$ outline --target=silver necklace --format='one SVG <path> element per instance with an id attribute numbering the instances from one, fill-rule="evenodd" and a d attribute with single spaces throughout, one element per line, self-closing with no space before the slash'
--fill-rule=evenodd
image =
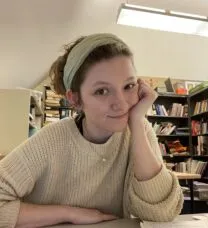
<path id="1" fill-rule="evenodd" d="M 83 135 L 89 142 L 90 147 L 92 148 L 91 141 L 90 143 L 89 138 L 90 138 L 86 127 L 86 122 L 85 117 L 82 121 L 83 131 Z M 100 157 L 101 157 L 102 162 L 106 162 L 107 160 L 107 159 L 96 152 L 97 156 Z"/>

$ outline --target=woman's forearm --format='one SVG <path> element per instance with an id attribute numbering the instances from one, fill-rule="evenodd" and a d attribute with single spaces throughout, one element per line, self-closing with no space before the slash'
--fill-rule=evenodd
<path id="1" fill-rule="evenodd" d="M 142 119 L 136 121 L 136 124 L 132 124 L 131 126 L 132 140 L 132 148 L 134 159 L 134 172 L 138 180 L 143 181 L 150 179 L 157 175 L 161 169 L 162 165 L 160 161 L 158 160 L 151 147 L 145 131 L 144 120 Z"/>
<path id="2" fill-rule="evenodd" d="M 64 206 L 56 205 L 39 205 L 22 203 L 20 205 L 20 210 L 16 226 L 16 228 L 30 228 L 47 226 L 54 225 L 59 223 L 68 222 L 66 218 L 66 209 Z"/>

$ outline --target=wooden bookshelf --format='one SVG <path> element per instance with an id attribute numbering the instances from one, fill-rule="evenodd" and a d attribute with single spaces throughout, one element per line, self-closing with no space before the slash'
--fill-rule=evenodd
<path id="1" fill-rule="evenodd" d="M 204 111 L 206 112 L 202 112 L 194 115 L 189 116 L 193 119 L 194 118 L 202 118 L 203 116 L 207 116 L 208 115 L 208 111 Z"/>
<path id="2" fill-rule="evenodd" d="M 169 122 L 173 124 L 175 126 L 180 128 L 181 127 L 186 127 L 186 128 L 190 127 L 189 123 L 188 110 L 188 96 L 186 95 L 170 94 L 158 94 L 158 96 L 154 103 L 154 111 L 153 108 L 148 113 L 147 118 L 153 125 L 156 123 L 160 125 L 161 124 L 165 122 Z M 182 155 L 180 156 L 176 155 L 176 156 L 172 155 L 168 150 L 167 145 L 164 144 L 165 141 L 170 141 L 181 140 L 179 141 L 185 145 L 188 149 L 189 152 L 189 148 L 190 132 L 188 129 L 188 133 L 186 130 L 185 134 L 179 134 L 179 132 L 173 132 L 169 134 L 167 134 L 164 132 L 156 132 L 156 136 L 157 136 L 160 148 L 163 154 L 163 158 L 168 160 L 172 159 L 176 160 L 181 161 L 181 159 L 187 159 L 187 156 Z M 175 115 L 173 110 L 174 108 L 177 115 Z M 184 110 L 185 108 L 184 107 L 186 106 L 186 110 Z M 162 110 L 162 114 L 161 116 L 161 112 Z M 180 108 L 180 110 L 177 109 Z M 188 157 L 190 157 L 189 154 Z M 175 104 L 175 109 L 174 107 Z"/>
<path id="3" fill-rule="evenodd" d="M 193 122 L 193 131 L 191 139 L 191 147 L 193 158 L 198 159 L 202 161 L 207 161 L 208 159 L 208 88 L 204 88 L 199 91 L 192 94 L 191 93 L 189 97 L 190 109 L 190 121 Z M 198 124 L 196 130 L 195 127 L 195 122 L 199 123 Z M 203 144 L 200 143 L 200 139 L 199 138 L 203 139 Z M 197 104 L 198 102 L 199 106 L 197 108 Z M 193 113 L 197 111 L 197 113 Z M 200 146 L 198 145 L 201 144 Z"/>
<path id="4" fill-rule="evenodd" d="M 63 96 L 60 96 L 55 93 L 51 88 L 50 86 L 44 86 L 44 125 L 57 121 L 60 119 L 67 117 L 71 115 L 71 108 L 68 106 L 64 106 L 60 104 L 60 100 L 63 99 Z M 54 102 L 54 104 L 53 105 L 49 103 L 46 102 L 49 101 Z M 49 116 L 50 114 L 48 113 L 51 113 L 51 116 Z"/>
<path id="5" fill-rule="evenodd" d="M 187 99 L 188 95 L 181 95 L 173 93 L 158 93 L 158 97 L 171 98 L 172 98 Z"/>
<path id="6" fill-rule="evenodd" d="M 179 128 L 187 128 L 188 130 L 184 133 L 179 135 L 180 131 L 177 131 L 177 135 L 174 131 L 173 133 L 167 135 L 165 134 L 156 134 L 159 144 L 161 150 L 163 154 L 163 158 L 166 162 L 170 162 L 176 164 L 182 163 L 188 161 L 188 159 L 192 159 L 200 161 L 204 161 L 204 162 L 208 160 L 208 155 L 195 154 L 194 149 L 194 145 L 198 136 L 207 136 L 208 138 L 208 133 L 202 133 L 192 136 L 192 129 L 191 120 L 199 120 L 202 118 L 208 117 L 208 111 L 199 113 L 193 115 L 194 110 L 196 102 L 204 99 L 208 99 L 208 89 L 204 89 L 201 91 L 191 96 L 184 95 L 170 94 L 159 94 L 159 95 L 154 104 L 156 108 L 156 104 L 162 105 L 167 109 L 171 107 L 172 103 L 177 103 L 183 105 L 188 104 L 188 116 L 167 116 L 167 113 L 163 112 L 163 115 L 151 114 L 147 115 L 147 119 L 154 125 L 155 121 L 158 125 L 159 124 L 164 121 L 165 122 L 171 122 Z M 187 147 L 188 154 L 183 153 L 173 154 L 169 151 L 167 151 L 169 145 L 167 142 L 175 141 L 173 140 L 179 140 L 183 145 Z M 156 114 L 159 111 L 158 106 L 155 110 Z M 163 148 L 165 147 L 166 151 L 165 154 Z"/>

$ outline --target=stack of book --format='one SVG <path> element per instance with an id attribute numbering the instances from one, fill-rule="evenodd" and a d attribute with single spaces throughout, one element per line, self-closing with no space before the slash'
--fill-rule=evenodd
<path id="1" fill-rule="evenodd" d="M 60 99 L 63 97 L 57 94 L 51 90 L 48 90 L 47 88 L 46 93 L 46 97 L 45 104 L 46 106 L 55 107 L 60 106 Z"/>
<path id="2" fill-rule="evenodd" d="M 182 117 L 187 117 L 188 115 L 188 106 L 187 104 L 183 105 L 178 103 L 173 103 L 171 107 L 168 110 L 164 105 L 158 104 L 153 104 L 151 108 L 148 112 L 148 115 L 154 115 L 165 116 Z"/>
<path id="3" fill-rule="evenodd" d="M 201 182 L 197 181 L 194 181 L 193 185 L 194 189 L 194 195 L 200 199 L 201 200 L 206 200 L 207 202 L 208 198 L 208 184 L 206 183 Z"/>
<path id="4" fill-rule="evenodd" d="M 60 118 L 59 110 L 51 110 L 46 108 L 45 113 L 45 124 L 46 124 L 58 121 Z"/>
<path id="5" fill-rule="evenodd" d="M 176 156 L 181 156 L 190 155 L 188 151 L 188 147 L 183 145 L 180 141 L 179 139 L 173 141 L 169 140 L 171 141 L 166 140 L 163 142 L 159 142 L 159 148 L 160 146 L 161 153 L 164 157 L 165 155 Z"/>
<path id="6" fill-rule="evenodd" d="M 199 156 L 204 155 L 208 155 L 208 136 L 197 136 L 197 146 L 195 146 L 196 155 L 201 155 Z"/>
<path id="7" fill-rule="evenodd" d="M 183 117 L 187 117 L 188 115 L 188 106 L 187 104 L 183 105 L 179 103 L 173 103 L 171 109 L 169 111 L 169 116 L 174 116 Z"/>
<path id="8" fill-rule="evenodd" d="M 190 94 L 197 92 L 201 91 L 199 90 L 203 90 L 203 89 L 208 87 L 208 81 L 204 81 L 206 82 L 203 82 L 191 89 L 189 91 Z"/>
<path id="9" fill-rule="evenodd" d="M 168 152 L 167 154 L 166 145 L 163 143 L 159 142 L 159 145 L 162 156 L 165 156 L 169 154 Z"/>
<path id="10" fill-rule="evenodd" d="M 189 160 L 188 163 L 188 172 L 190 173 L 199 174 L 203 175 L 207 166 L 207 164 L 208 162 L 201 161 L 197 160 Z"/>
<path id="11" fill-rule="evenodd" d="M 207 134 L 208 132 L 208 121 L 206 121 L 202 119 L 201 121 L 196 120 L 192 120 L 191 122 L 192 130 L 192 135 L 195 136 L 199 135 L 200 134 Z"/>
<path id="12" fill-rule="evenodd" d="M 187 167 L 187 163 L 185 162 L 178 162 L 180 163 L 176 163 L 175 166 L 175 171 L 177 172 L 188 173 Z"/>
<path id="13" fill-rule="evenodd" d="M 177 127 L 175 130 L 175 134 L 178 135 L 189 135 L 189 127 Z"/>
<path id="14" fill-rule="evenodd" d="M 154 132 L 155 130 L 156 135 L 169 135 L 173 133 L 176 128 L 176 125 L 172 124 L 174 123 L 168 122 L 162 122 L 158 124 L 157 123 L 156 121 L 153 126 Z"/>
<path id="15" fill-rule="evenodd" d="M 177 140 L 171 141 L 167 141 L 165 142 L 169 150 L 169 153 L 175 155 L 189 155 L 188 148 L 188 147 L 182 144 L 178 138 Z"/>
<path id="16" fill-rule="evenodd" d="M 195 160 L 189 159 L 185 162 L 180 162 L 175 164 L 175 171 L 180 172 L 196 174 L 200 174 L 200 175 L 204 176 L 206 172 L 208 162 L 206 162 Z"/>
<path id="17" fill-rule="evenodd" d="M 208 111 L 208 100 L 204 100 L 196 102 L 194 110 L 194 114 L 193 112 L 194 115 L 201 113 L 206 112 Z"/>

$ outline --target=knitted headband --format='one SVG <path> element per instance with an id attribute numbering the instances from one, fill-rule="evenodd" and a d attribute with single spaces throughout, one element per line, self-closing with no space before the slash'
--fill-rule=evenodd
<path id="1" fill-rule="evenodd" d="M 120 39 L 116 36 L 112 34 L 104 33 L 99 33 L 101 34 L 96 34 L 90 35 L 85 38 L 72 49 L 68 56 L 64 69 L 64 74 L 63 79 L 64 85 L 66 90 L 71 89 L 71 84 L 74 77 L 77 71 L 91 52 L 96 48 L 104 45 L 111 44 L 116 44 L 121 46 L 122 47 L 127 47 L 127 45 Z"/>

